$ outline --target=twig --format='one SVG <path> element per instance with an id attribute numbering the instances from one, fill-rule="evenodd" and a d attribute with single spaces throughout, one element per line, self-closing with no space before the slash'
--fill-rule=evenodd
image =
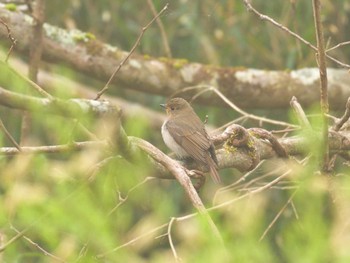
<path id="1" fill-rule="evenodd" d="M 268 232 L 272 227 L 274 224 L 278 219 L 282 213 L 286 208 L 292 201 L 293 198 L 297 191 L 295 191 L 290 197 L 286 203 L 277 214 L 275 217 L 266 229 L 260 238 L 259 241 L 260 242 L 262 241 Z"/>
<path id="2" fill-rule="evenodd" d="M 342 46 L 349 45 L 350 43 L 350 41 L 348 41 L 340 43 L 333 47 L 326 50 L 325 52 L 328 52 L 333 50 Z"/>
<path id="3" fill-rule="evenodd" d="M 17 43 L 17 40 L 16 39 L 12 37 L 11 32 L 7 24 L 1 19 L 0 18 L 0 23 L 2 24 L 6 27 L 8 34 L 8 38 L 9 38 L 11 42 L 11 46 L 9 50 L 5 59 L 5 63 L 7 63 L 11 53 L 13 49 Z"/>
<path id="4" fill-rule="evenodd" d="M 233 103 L 216 88 L 212 87 L 211 88 L 222 100 L 239 113 L 247 117 L 248 118 L 255 120 L 272 124 L 281 126 L 294 127 L 299 127 L 297 126 L 286 122 L 278 121 L 274 120 L 263 117 L 258 116 L 251 114 L 248 113 L 244 111 L 238 107 Z"/>
<path id="5" fill-rule="evenodd" d="M 20 153 L 21 152 L 21 148 L 20 146 L 13 137 L 10 133 L 6 128 L 1 119 L 0 120 L 0 130 L 1 128 L 4 132 L 6 136 L 12 143 L 17 149 Z"/>
<path id="6" fill-rule="evenodd" d="M 131 192 L 132 192 L 139 187 L 145 184 L 149 181 L 155 179 L 155 177 L 146 177 L 145 179 L 134 186 L 128 190 L 126 195 L 123 199 L 121 196 L 119 191 L 119 203 L 113 208 L 111 210 L 108 214 L 108 216 L 110 216 L 125 202 L 128 198 Z"/>
<path id="7" fill-rule="evenodd" d="M 227 185 L 217 190 L 214 196 L 212 203 L 215 204 L 217 199 L 219 195 L 227 192 L 231 190 L 242 182 L 246 181 L 248 177 L 255 173 L 257 170 L 261 168 L 261 167 L 265 162 L 265 160 L 263 160 L 252 170 L 246 173 L 236 181 L 229 185 Z"/>
<path id="8" fill-rule="evenodd" d="M 6 64 L 6 67 L 11 70 L 11 72 L 15 74 L 16 76 L 20 78 L 26 82 L 39 93 L 43 96 L 49 98 L 49 99 L 53 99 L 53 96 L 52 96 L 46 91 L 42 88 L 36 83 L 31 80 L 27 77 L 25 76 L 15 69 L 8 64 Z M 2 64 L 5 62 L 0 61 L 0 64 Z M 4 64 L 3 66 L 5 66 Z"/>
<path id="9" fill-rule="evenodd" d="M 281 145 L 277 138 L 270 132 L 264 129 L 260 128 L 251 128 L 249 129 L 248 129 L 251 134 L 252 132 L 254 136 L 260 139 L 264 139 L 268 140 L 271 144 L 272 147 L 278 156 L 283 158 L 287 158 L 288 156 L 288 155 L 285 148 Z"/>
<path id="10" fill-rule="evenodd" d="M 0 150 L 0 155 L 15 155 L 20 153 L 25 154 L 49 153 L 62 153 L 80 150 L 89 147 L 106 147 L 107 143 L 104 141 L 86 141 L 84 142 L 74 142 L 69 144 L 61 145 L 39 146 L 32 147 L 28 146 L 22 146 L 20 151 L 15 147 L 1 147 Z"/>
<path id="11" fill-rule="evenodd" d="M 163 25 L 162 21 L 159 19 L 157 19 L 156 22 L 158 26 L 162 37 L 163 45 L 166 55 L 168 58 L 172 58 L 172 55 L 166 32 Z M 158 15 L 157 14 L 157 12 L 155 8 L 154 4 L 152 0 L 147 0 L 147 2 L 154 16 Z"/>
<path id="12" fill-rule="evenodd" d="M 291 170 L 289 170 L 269 183 L 255 190 L 242 195 L 236 198 L 210 208 L 207 210 L 216 210 L 227 206 L 246 197 L 253 195 L 251 194 L 256 194 L 261 192 L 272 187 L 275 183 L 276 184 L 282 180 L 282 179 L 290 174 Z M 148 236 L 158 231 L 168 227 L 170 223 L 166 223 L 154 228 L 147 232 L 113 249 L 102 254 L 97 255 L 98 258 L 101 258 L 109 254 L 117 251 L 122 248 L 126 247 L 133 244 L 144 237 Z M 196 212 L 181 217 L 177 217 L 175 221 L 184 221 L 192 218 L 196 216 L 198 216 L 198 212 Z M 163 235 L 164 236 L 168 234 Z"/>
<path id="13" fill-rule="evenodd" d="M 216 87 L 208 85 L 197 85 L 195 86 L 187 87 L 175 93 L 176 94 L 194 89 L 198 89 L 203 88 L 206 90 L 199 93 L 203 94 L 204 92 L 213 91 L 227 104 L 233 109 L 242 115 L 248 118 L 262 122 L 264 122 L 280 126 L 294 127 L 297 128 L 298 126 L 285 122 L 281 121 L 278 121 L 270 119 L 264 117 L 260 117 L 249 113 L 243 110 L 237 106 L 227 98 L 224 94 L 219 91 Z"/>
<path id="14" fill-rule="evenodd" d="M 137 241 L 158 231 L 167 227 L 168 227 L 169 223 L 166 223 L 154 228 L 147 232 L 142 234 L 131 240 L 109 251 L 96 255 L 97 258 L 102 258 L 109 254 L 113 253 L 136 242 Z"/>
<path id="15" fill-rule="evenodd" d="M 336 121 L 335 125 L 333 129 L 335 131 L 339 131 L 342 127 L 348 120 L 350 117 L 350 97 L 349 97 L 347 102 L 346 105 L 346 109 L 344 115 L 339 119 L 341 120 Z"/>
<path id="16" fill-rule="evenodd" d="M 38 244 L 27 237 L 23 235 L 25 234 L 22 232 L 24 231 L 20 232 L 13 226 L 11 226 L 11 230 L 12 228 L 18 235 L 21 234 L 21 236 L 31 244 L 37 248 L 39 250 L 45 255 L 50 257 L 55 260 L 61 262 L 66 262 L 66 261 L 50 253 L 44 249 Z"/>
<path id="17" fill-rule="evenodd" d="M 95 100 L 98 100 L 103 94 L 103 93 L 107 91 L 109 87 L 109 85 L 115 76 L 119 71 L 124 64 L 129 58 L 133 53 L 139 44 L 145 32 L 150 26 L 162 13 L 166 11 L 169 5 L 169 3 L 167 3 L 161 11 L 144 27 L 143 27 L 139 36 L 134 45 L 126 57 L 121 61 L 119 65 L 113 73 L 105 85 L 103 89 L 98 92 L 96 98 L 95 96 Z"/>
<path id="18" fill-rule="evenodd" d="M 174 217 L 172 217 L 169 223 L 167 233 L 168 238 L 171 249 L 173 254 L 176 261 L 177 262 L 181 262 L 181 258 L 178 257 L 180 256 L 178 256 L 174 245 L 172 240 L 171 233 L 171 229 L 173 224 L 176 220 L 176 218 Z"/>
<path id="19" fill-rule="evenodd" d="M 319 0 L 313 0 L 313 9 L 315 26 L 316 30 L 317 46 L 317 60 L 319 69 L 320 77 L 320 91 L 321 101 L 320 101 L 322 113 L 323 125 L 322 133 L 324 150 L 323 148 L 323 171 L 328 172 L 329 170 L 329 151 L 328 128 L 328 120 L 327 115 L 329 111 L 328 94 L 328 84 L 326 63 L 323 30 L 321 19 L 321 5 Z"/>
<path id="20" fill-rule="evenodd" d="M 287 171 L 275 179 L 261 187 L 260 187 L 255 190 L 249 192 L 245 194 L 233 199 L 222 203 L 209 208 L 208 207 L 208 211 L 211 211 L 219 209 L 227 206 L 230 205 L 235 202 L 253 194 L 259 193 L 265 190 L 270 188 L 274 185 L 281 181 L 282 179 L 286 177 L 290 174 L 292 170 L 289 170 Z"/>
<path id="21" fill-rule="evenodd" d="M 300 104 L 295 96 L 293 96 L 290 102 L 291 107 L 292 107 L 299 122 L 302 128 L 305 128 L 310 130 L 312 129 L 311 125 L 306 116 L 305 113 L 302 108 Z"/>
<path id="22" fill-rule="evenodd" d="M 7 242 L 4 244 L 0 246 L 0 253 L 4 251 L 7 247 L 16 241 L 23 236 L 26 231 L 28 231 L 28 229 L 26 229 L 20 232 L 17 232 L 17 235 L 16 235 Z"/>
<path id="23" fill-rule="evenodd" d="M 277 22 L 273 19 L 266 15 L 262 14 L 254 8 L 251 4 L 249 0 L 243 0 L 244 3 L 249 11 L 251 11 L 258 16 L 261 20 L 265 20 L 271 23 L 286 32 L 294 37 L 312 49 L 317 52 L 318 51 L 317 47 L 316 47 L 306 40 L 299 35 L 289 29 L 281 24 Z M 350 65 L 344 63 L 334 58 L 327 54 L 326 53 L 326 57 L 345 68 L 350 68 Z"/>

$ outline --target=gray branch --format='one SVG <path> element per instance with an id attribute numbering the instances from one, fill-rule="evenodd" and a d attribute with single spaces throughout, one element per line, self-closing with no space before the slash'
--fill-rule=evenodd
<path id="1" fill-rule="evenodd" d="M 113 82 L 121 87 L 164 96 L 169 96 L 188 86 L 213 86 L 217 88 L 238 106 L 248 108 L 288 108 L 291 99 L 294 95 L 303 107 L 319 102 L 319 76 L 317 68 L 310 68 L 288 71 L 275 71 L 213 66 L 194 63 L 179 59 L 167 59 L 155 58 L 134 54 L 122 68 Z M 68 31 L 45 23 L 44 27 L 43 58 L 48 61 L 63 62 L 73 69 L 84 73 L 106 82 L 120 62 L 128 53 L 97 40 L 90 34 L 78 31 Z M 21 13 L 0 9 L 0 16 L 9 26 L 13 36 L 19 41 L 15 49 L 28 54 L 30 45 L 30 34 L 33 21 L 30 17 Z M 347 71 L 343 69 L 328 69 L 329 85 L 329 102 L 332 109 L 342 109 L 350 95 L 350 77 Z M 198 98 L 198 102 L 214 105 L 223 105 L 221 99 L 209 95 Z M 0 27 L 1 42 L 8 43 L 6 28 Z M 113 93 L 112 86 L 109 92 Z"/>

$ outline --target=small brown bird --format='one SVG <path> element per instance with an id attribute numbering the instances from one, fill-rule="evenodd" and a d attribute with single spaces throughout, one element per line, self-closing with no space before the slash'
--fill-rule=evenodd
<path id="1" fill-rule="evenodd" d="M 221 181 L 217 170 L 218 164 L 215 152 L 215 149 L 205 129 L 204 125 L 193 109 L 187 101 L 181 98 L 173 98 L 168 101 L 167 104 L 161 104 L 162 107 L 166 109 L 168 119 L 162 124 L 162 136 L 165 143 L 178 157 L 183 158 L 190 157 L 201 164 L 208 165 L 213 180 L 217 183 Z"/>

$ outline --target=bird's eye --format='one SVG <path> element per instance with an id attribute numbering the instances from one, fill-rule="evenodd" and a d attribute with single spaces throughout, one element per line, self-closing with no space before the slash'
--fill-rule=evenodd
<path id="1" fill-rule="evenodd" d="M 173 111 L 175 108 L 174 107 L 171 107 L 169 108 Z"/>

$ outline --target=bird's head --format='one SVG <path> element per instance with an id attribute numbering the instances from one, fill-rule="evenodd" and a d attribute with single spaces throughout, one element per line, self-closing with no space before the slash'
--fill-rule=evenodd
<path id="1" fill-rule="evenodd" d="M 166 111 L 168 116 L 176 116 L 182 114 L 186 114 L 186 112 L 192 109 L 189 103 L 185 100 L 181 98 L 172 98 L 165 104 L 160 104 Z"/>

